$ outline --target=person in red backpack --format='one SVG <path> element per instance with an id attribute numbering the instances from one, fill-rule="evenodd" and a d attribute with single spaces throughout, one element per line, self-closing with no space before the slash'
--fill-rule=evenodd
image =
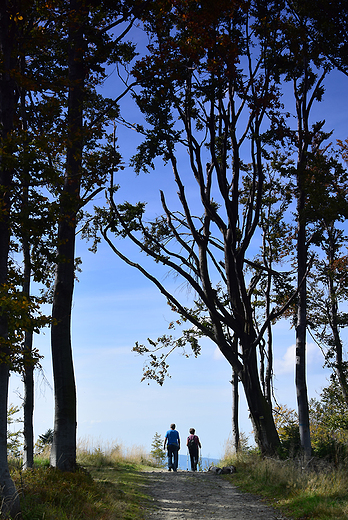
<path id="1" fill-rule="evenodd" d="M 187 445 L 189 452 L 190 456 L 191 468 L 192 471 L 197 471 L 197 466 L 199 458 L 199 448 L 201 448 L 201 444 L 199 438 L 195 433 L 195 429 L 194 428 L 190 428 L 189 430 L 190 434 L 187 439 Z"/>

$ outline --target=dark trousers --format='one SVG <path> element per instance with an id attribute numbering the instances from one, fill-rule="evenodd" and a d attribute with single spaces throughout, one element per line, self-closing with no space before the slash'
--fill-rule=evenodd
<path id="1" fill-rule="evenodd" d="M 198 457 L 198 447 L 194 447 L 194 448 L 189 449 L 190 458 L 191 466 L 191 470 L 193 471 L 197 471 Z"/>
<path id="2" fill-rule="evenodd" d="M 167 445 L 168 465 L 168 469 L 172 469 L 177 472 L 178 464 L 178 454 L 179 448 L 177 445 L 169 444 Z"/>

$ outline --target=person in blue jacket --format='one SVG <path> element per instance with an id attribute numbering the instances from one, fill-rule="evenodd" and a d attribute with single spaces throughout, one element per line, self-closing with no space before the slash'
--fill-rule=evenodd
<path id="1" fill-rule="evenodd" d="M 170 425 L 170 429 L 166 433 L 164 443 L 164 450 L 167 446 L 168 464 L 168 471 L 171 471 L 173 469 L 174 472 L 176 472 L 178 467 L 178 453 L 180 449 L 180 439 L 179 432 L 175 429 L 176 425 L 174 423 Z"/>

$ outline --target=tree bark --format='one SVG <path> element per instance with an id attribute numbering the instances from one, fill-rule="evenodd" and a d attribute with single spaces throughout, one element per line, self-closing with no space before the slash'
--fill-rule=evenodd
<path id="1" fill-rule="evenodd" d="M 24 442 L 23 451 L 23 469 L 33 468 L 34 459 L 34 437 L 33 424 L 34 402 L 34 364 L 32 358 L 33 334 L 32 330 L 26 330 L 24 334 L 23 361 L 23 381 L 24 389 L 23 412 L 23 438 Z M 29 191 L 30 177 L 29 168 L 25 167 L 22 172 L 22 209 L 21 213 L 22 227 L 21 237 L 24 269 L 23 278 L 23 295 L 30 301 L 31 271 L 30 244 L 30 232 L 27 225 L 29 216 Z M 21 88 L 20 99 L 20 105 L 22 121 L 22 130 L 24 131 L 23 142 L 23 148 L 26 149 L 27 145 L 27 129 L 28 131 L 26 108 L 26 92 L 24 88 Z M 20 64 L 21 68 L 21 74 L 25 75 L 25 57 L 21 56 Z"/>
<path id="2" fill-rule="evenodd" d="M 0 289 L 6 299 L 7 292 L 6 287 L 8 279 L 8 260 L 10 241 L 10 224 L 9 219 L 11 207 L 11 199 L 10 194 L 13 172 L 13 166 L 9 160 L 13 154 L 11 143 L 15 110 L 15 83 L 10 74 L 11 70 L 15 69 L 15 47 L 14 43 L 15 34 L 10 27 L 10 11 L 8 2 L 1 2 L 0 11 L 0 51 L 2 59 L 2 70 L 0 76 L 0 125 L 1 129 L 0 156 L 0 282 Z M 6 311 L 0 309 L 0 510 L 4 518 L 13 517 L 20 518 L 20 506 L 17 492 L 9 472 L 7 457 L 7 417 L 10 349 L 8 342 L 8 319 Z"/>
<path id="3" fill-rule="evenodd" d="M 239 380 L 238 373 L 232 366 L 232 376 L 231 380 L 232 390 L 232 446 L 235 453 L 239 452 L 240 444 L 239 416 Z M 238 340 L 236 336 L 233 337 L 232 345 L 234 352 L 237 357 L 238 354 Z"/>
<path id="4" fill-rule="evenodd" d="M 60 218 L 58 230 L 57 264 L 52 313 L 51 343 L 54 381 L 55 405 L 54 433 L 51 454 L 51 465 L 65 471 L 73 471 L 76 466 L 76 391 L 71 340 L 71 315 L 74 284 L 74 271 L 76 216 L 80 206 L 80 186 L 83 140 L 83 108 L 85 72 L 84 61 L 84 46 L 83 27 L 81 21 L 84 13 L 83 4 L 80 0 L 71 0 L 70 5 L 71 13 L 69 35 L 70 50 L 69 55 L 68 135 L 66 170 L 63 189 L 60 199 Z"/>
<path id="5" fill-rule="evenodd" d="M 3 518 L 20 518 L 20 508 L 19 497 L 15 486 L 10 476 L 7 458 L 7 414 L 8 394 L 9 372 L 9 366 L 5 363 L 0 363 L 0 486 L 1 514 Z M 4 330 L 4 320 L 0 319 L 0 330 L 1 338 L 3 338 Z M 0 354 L 4 354 L 4 350 L 1 348 Z"/>
<path id="6" fill-rule="evenodd" d="M 272 326 L 270 321 L 267 328 L 267 357 L 265 373 L 264 388 L 264 394 L 268 403 L 272 406 L 272 387 L 273 365 L 273 343 Z M 267 285 L 265 294 L 266 314 L 266 318 L 270 319 L 271 308 L 270 297 L 272 278 L 270 274 L 268 274 L 267 279 Z M 272 259 L 270 255 L 270 259 L 268 267 L 272 267 Z"/>
<path id="7" fill-rule="evenodd" d="M 334 226 L 327 226 L 328 240 L 328 250 L 327 252 L 329 269 L 328 274 L 329 300 L 329 307 L 328 311 L 329 315 L 329 320 L 334 340 L 335 356 L 335 370 L 340 386 L 345 403 L 348 407 L 348 385 L 346 371 L 344 367 L 343 354 L 343 346 L 339 329 L 338 305 L 337 296 L 334 279 L 335 245 L 335 235 Z"/>
<path id="8" fill-rule="evenodd" d="M 303 213 L 305 201 L 305 196 L 302 184 L 301 171 L 298 174 L 298 200 L 297 209 L 298 221 L 297 246 L 298 284 L 300 286 L 298 300 L 296 331 L 296 349 L 295 372 L 295 380 L 297 399 L 301 445 L 305 458 L 310 458 L 311 454 L 311 444 L 309 420 L 309 411 L 306 378 L 306 336 L 307 314 L 306 281 L 304 279 L 307 268 L 306 226 L 304 220 Z"/>
<path id="9" fill-rule="evenodd" d="M 309 115 L 314 97 L 310 96 L 311 88 L 309 79 L 310 69 L 308 55 L 307 40 L 303 44 L 301 60 L 302 60 L 302 76 L 300 82 L 295 76 L 294 81 L 294 89 L 297 117 L 297 147 L 298 153 L 296 179 L 297 185 L 297 278 L 299 291 L 298 296 L 296 328 L 295 382 L 297 397 L 300 439 L 304 457 L 308 459 L 311 455 L 311 446 L 309 412 L 306 378 L 306 338 L 307 316 L 307 290 L 306 277 L 308 253 L 306 230 L 307 225 L 305 212 L 307 195 L 305 186 L 308 164 L 308 147 L 314 141 L 309 128 Z M 319 79 L 317 88 L 321 83 Z"/>
<path id="10" fill-rule="evenodd" d="M 258 375 L 257 358 L 255 348 L 248 353 L 249 359 L 248 364 L 244 364 L 242 379 L 244 389 L 250 412 L 252 422 L 254 429 L 255 439 L 263 455 L 276 455 L 279 444 L 279 437 L 275 425 L 272 413 L 272 408 L 263 394 Z"/>
<path id="11" fill-rule="evenodd" d="M 24 343 L 24 350 L 23 354 L 24 360 L 23 381 L 24 385 L 23 418 L 23 436 L 24 440 L 23 459 L 23 469 L 33 468 L 34 448 L 33 413 L 34 413 L 34 366 L 32 358 L 33 332 L 30 330 L 25 332 Z M 24 266 L 24 273 L 23 294 L 30 298 L 30 280 L 31 276 L 30 253 L 30 246 L 27 237 L 23 237 L 22 242 L 23 246 Z"/>
<path id="12" fill-rule="evenodd" d="M 231 381 L 232 389 L 232 445 L 234 452 L 238 453 L 240 446 L 240 442 L 239 419 L 239 395 L 238 386 L 239 380 L 238 375 L 234 369 L 232 369 L 232 377 Z"/>
<path id="13" fill-rule="evenodd" d="M 24 439 L 23 460 L 23 470 L 28 469 L 33 467 L 34 457 L 34 433 L 33 424 L 34 402 L 34 367 L 30 360 L 24 370 L 23 378 L 24 386 L 23 419 L 23 435 Z M 25 332 L 25 348 L 28 353 L 31 353 L 32 349 L 32 332 Z"/>

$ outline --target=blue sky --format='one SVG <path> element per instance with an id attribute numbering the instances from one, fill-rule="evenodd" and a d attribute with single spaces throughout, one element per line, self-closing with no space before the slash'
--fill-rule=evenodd
<path id="1" fill-rule="evenodd" d="M 115 256 L 106 244 L 101 244 L 96 256 L 89 252 L 87 244 L 77 239 L 77 256 L 82 256 L 83 264 L 74 295 L 72 337 L 78 398 L 78 437 L 99 444 L 120 443 L 126 447 L 141 446 L 149 450 L 155 432 L 164 435 L 170 424 L 175 421 L 182 438 L 186 437 L 189 428 L 194 427 L 201 440 L 203 457 L 219 458 L 223 453 L 225 443 L 231 433 L 231 367 L 209 340 L 203 340 L 202 356 L 186 358 L 177 352 L 172 355 L 170 363 L 171 379 L 167 379 L 162 387 L 153 382 L 140 382 L 144 359 L 131 351 L 136 341 L 144 344 L 148 337 L 155 338 L 168 331 L 168 324 L 175 317 L 156 288 L 138 272 L 125 264 Z M 152 213 L 160 212 L 159 201 L 159 189 L 164 189 L 170 202 L 176 198 L 171 171 L 160 166 L 154 173 L 137 176 L 128 167 L 116 180 L 121 186 L 119 194 L 120 200 L 146 200 Z M 294 331 L 289 329 L 289 322 L 280 321 L 274 329 L 275 361 L 275 390 L 278 402 L 296 409 L 296 394 L 294 384 Z M 35 338 L 35 345 L 44 356 L 42 363 L 45 380 L 40 372 L 36 373 L 35 438 L 53 426 L 53 396 L 49 330 Z M 347 99 L 348 78 L 338 73 L 332 73 L 324 102 L 315 107 L 314 120 L 326 119 L 328 129 L 335 129 L 334 138 L 345 139 L 348 135 Z M 309 338 L 308 349 L 308 397 L 316 397 L 326 382 L 328 372 L 322 368 L 322 354 Z M 118 127 L 119 149 L 126 158 L 131 155 L 138 138 L 134 132 Z M 240 427 L 245 434 L 250 435 L 251 426 L 241 387 Z M 20 402 L 17 394 L 22 392 L 22 384 L 19 377 L 11 375 L 9 402 L 16 404 Z M 112 74 L 105 85 L 105 95 L 112 95 L 116 80 Z M 138 252 L 124 241 L 121 250 L 134 254 L 133 259 L 139 261 Z M 126 99 L 122 105 L 128 116 L 137 115 Z M 166 273 L 157 265 L 155 270 L 162 279 Z M 177 288 L 181 295 L 185 298 L 184 289 Z M 103 195 L 99 194 L 99 203 L 103 204 Z"/>

